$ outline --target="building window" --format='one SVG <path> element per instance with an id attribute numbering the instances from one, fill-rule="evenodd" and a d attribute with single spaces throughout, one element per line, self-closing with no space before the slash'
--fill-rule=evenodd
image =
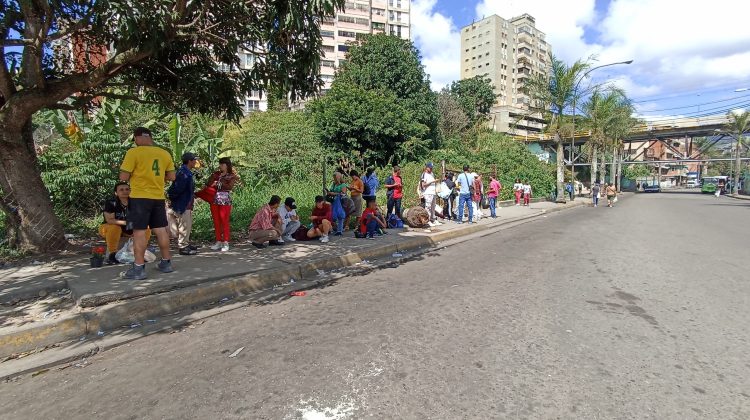
<path id="1" fill-rule="evenodd" d="M 322 48 L 323 52 L 327 53 L 331 53 L 335 51 L 335 50 L 334 46 L 327 45 L 323 45 Z"/>
<path id="2" fill-rule="evenodd" d="M 401 37 L 402 33 L 401 26 L 397 25 L 390 25 L 390 35 L 395 36 Z"/>
<path id="3" fill-rule="evenodd" d="M 385 30 L 385 24 L 383 23 L 373 22 L 372 25 L 373 30 Z"/>
<path id="4" fill-rule="evenodd" d="M 247 112 L 252 112 L 259 111 L 260 109 L 260 101 L 258 100 L 246 100 L 246 107 L 245 107 Z"/>
<path id="5" fill-rule="evenodd" d="M 320 32 L 322 37 L 334 38 L 334 33 L 333 31 L 325 30 L 321 30 Z"/>
<path id="6" fill-rule="evenodd" d="M 252 90 L 249 92 L 249 96 L 253 98 L 259 98 L 261 94 L 261 91 L 259 90 Z"/>
<path id="7" fill-rule="evenodd" d="M 338 45 L 338 51 L 341 52 L 348 52 L 349 50 L 349 46 L 345 45 Z"/>
<path id="8" fill-rule="evenodd" d="M 245 54 L 245 67 L 247 68 L 251 68 L 254 66 L 255 62 L 255 58 L 254 54 L 248 54 Z"/>
<path id="9" fill-rule="evenodd" d="M 218 71 L 223 72 L 229 72 L 231 69 L 230 65 L 229 65 L 225 63 L 219 63 L 218 67 Z"/>
<path id="10" fill-rule="evenodd" d="M 385 16 L 385 10 L 383 9 L 377 8 L 373 8 L 372 11 L 373 14 L 379 16 Z"/>
<path id="11" fill-rule="evenodd" d="M 338 31 L 338 35 L 341 37 L 355 38 L 356 37 L 356 33 L 349 31 L 340 31 L 342 30 Z"/>
<path id="12" fill-rule="evenodd" d="M 336 63 L 332 60 L 321 60 L 321 65 L 322 67 L 326 67 L 333 68 L 335 64 Z"/>
<path id="13" fill-rule="evenodd" d="M 349 23 L 355 23 L 356 19 L 353 17 L 351 17 L 343 15 L 339 15 L 338 17 L 338 21 L 340 22 Z"/>

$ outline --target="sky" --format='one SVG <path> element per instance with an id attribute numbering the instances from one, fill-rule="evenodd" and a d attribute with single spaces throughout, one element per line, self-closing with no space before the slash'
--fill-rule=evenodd
<path id="1" fill-rule="evenodd" d="M 669 124 L 685 117 L 722 114 L 734 109 L 750 109 L 750 20 L 747 16 L 750 6 L 745 0 L 686 1 L 682 0 L 411 0 L 412 38 L 421 52 L 433 89 L 437 90 L 459 78 L 460 54 L 460 29 L 476 20 L 495 14 L 507 19 L 529 12 L 536 20 L 537 28 L 545 33 L 555 55 L 569 64 L 579 59 L 591 59 L 593 66 L 633 59 L 633 64 L 607 67 L 594 71 L 583 84 L 612 83 L 624 89 L 635 104 L 639 116 L 656 124 Z"/>

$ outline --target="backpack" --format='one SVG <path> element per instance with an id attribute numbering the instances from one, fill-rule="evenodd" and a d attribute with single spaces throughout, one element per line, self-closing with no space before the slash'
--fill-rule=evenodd
<path id="1" fill-rule="evenodd" d="M 404 226 L 403 222 L 397 215 L 393 214 L 392 214 L 388 217 L 387 224 L 389 228 L 403 228 Z"/>
<path id="2" fill-rule="evenodd" d="M 369 178 L 365 180 L 363 180 L 363 191 L 362 195 L 365 196 L 371 196 L 371 189 L 369 183 L 366 181 L 369 181 Z"/>

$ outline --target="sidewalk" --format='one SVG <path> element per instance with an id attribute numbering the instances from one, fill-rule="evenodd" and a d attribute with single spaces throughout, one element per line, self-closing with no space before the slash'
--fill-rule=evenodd
<path id="1" fill-rule="evenodd" d="M 199 255 L 188 257 L 175 255 L 173 262 L 176 271 L 167 275 L 156 271 L 153 264 L 148 264 L 148 280 L 138 282 L 122 278 L 119 274 L 127 268 L 123 265 L 90 269 L 87 259 L 67 259 L 48 264 L 0 270 L 0 359 L 74 339 L 89 339 L 129 324 L 144 324 L 152 319 L 213 302 L 230 299 L 278 287 L 301 287 L 305 281 L 312 281 L 333 270 L 379 259 L 388 259 L 432 247 L 441 242 L 541 215 L 550 212 L 588 204 L 589 200 L 580 198 L 566 204 L 543 202 L 534 203 L 529 207 L 505 207 L 497 209 L 498 219 L 486 217 L 474 224 L 446 222 L 442 225 L 428 230 L 420 229 L 390 230 L 388 235 L 372 240 L 354 239 L 351 232 L 342 237 L 331 237 L 331 242 L 325 245 L 317 241 L 293 243 L 259 250 L 249 245 L 236 245 L 227 253 L 214 252 L 204 247 Z"/>

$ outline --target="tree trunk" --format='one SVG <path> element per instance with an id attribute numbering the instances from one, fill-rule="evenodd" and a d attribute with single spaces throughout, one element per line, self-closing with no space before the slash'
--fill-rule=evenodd
<path id="1" fill-rule="evenodd" d="M 17 131 L 6 125 L 0 127 L 0 185 L 2 205 L 0 206 L 6 214 L 6 219 L 11 228 L 9 232 L 15 230 L 14 238 L 8 239 L 17 239 L 19 248 L 23 250 L 38 253 L 64 249 L 67 244 L 61 222 L 55 214 L 48 192 L 41 178 L 34 147 L 31 123 L 27 122 L 22 129 Z"/>
<path id="2" fill-rule="evenodd" d="M 741 166 L 741 156 L 740 152 L 741 150 L 741 146 L 742 132 L 737 137 L 736 152 L 736 156 L 734 174 L 732 189 L 734 195 L 739 195 L 739 181 Z"/>
<path id="3" fill-rule="evenodd" d="M 593 187 L 597 180 L 597 177 L 598 149 L 596 145 L 592 145 L 592 153 L 591 158 L 592 158 L 590 174 L 591 180 L 590 184 L 590 188 L 594 188 Z"/>
<path id="4" fill-rule="evenodd" d="M 617 156 L 617 148 L 613 147 L 612 161 L 610 164 L 610 180 L 617 189 L 618 182 L 616 176 L 616 164 L 615 164 Z"/>
<path id="5" fill-rule="evenodd" d="M 601 159 L 599 163 L 600 167 L 599 168 L 599 172 L 600 180 L 602 183 L 606 182 L 606 155 L 604 146 L 603 145 L 601 152 Z"/>
<path id="6" fill-rule="evenodd" d="M 617 189 L 617 193 L 621 192 L 622 170 L 622 163 L 624 151 L 618 149 L 618 158 L 616 162 L 616 169 Z"/>
<path id="7" fill-rule="evenodd" d="M 556 184 L 557 194 L 557 203 L 566 203 L 566 193 L 564 189 L 564 169 L 563 142 L 558 132 L 557 134 L 556 132 L 555 137 L 557 148 L 556 153 L 557 177 Z"/>

